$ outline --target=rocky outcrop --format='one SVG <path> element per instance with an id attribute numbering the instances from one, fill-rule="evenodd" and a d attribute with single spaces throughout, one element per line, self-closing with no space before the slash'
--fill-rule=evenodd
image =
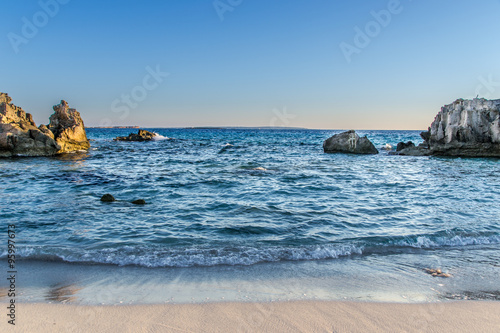
<path id="1" fill-rule="evenodd" d="M 424 142 L 417 147 L 409 147 L 401 150 L 397 154 L 404 155 L 424 155 L 445 156 L 478 157 L 500 157 L 500 100 L 476 99 L 470 100 L 458 99 L 453 103 L 442 107 L 440 111 L 427 131 L 420 134 Z"/>
<path id="2" fill-rule="evenodd" d="M 21 108 L 11 103 L 11 99 L 6 93 L 0 93 L 0 157 L 7 157 L 19 155 L 28 156 L 47 156 L 54 155 L 60 149 L 59 145 L 55 142 L 54 137 L 46 134 L 36 127 L 31 114 L 27 113 Z"/>
<path id="3" fill-rule="evenodd" d="M 129 136 L 125 137 L 117 137 L 113 139 L 116 141 L 137 141 L 141 142 L 146 141 L 151 141 L 158 134 L 143 130 L 139 130 L 137 134 L 133 133 L 129 134 Z"/>
<path id="4" fill-rule="evenodd" d="M 398 151 L 398 152 L 404 149 L 413 148 L 415 148 L 415 144 L 411 141 L 406 142 L 408 143 L 400 142 L 397 145 L 396 151 Z"/>
<path id="5" fill-rule="evenodd" d="M 324 141 L 323 148 L 325 153 L 341 153 L 364 154 L 378 154 L 378 151 L 370 140 L 365 136 L 360 138 L 354 130 L 349 131 L 345 132 L 335 135 Z"/>
<path id="6" fill-rule="evenodd" d="M 50 122 L 49 126 L 42 125 L 37 128 L 30 113 L 27 113 L 21 108 L 11 103 L 12 99 L 5 93 L 0 93 L 0 157 L 23 156 L 52 156 L 58 154 L 77 150 L 88 149 L 90 146 L 86 136 L 84 126 L 79 114 L 76 110 L 67 108 L 67 103 L 62 101 L 60 105 L 54 107 L 55 113 L 50 118 Z M 65 109 L 59 106 L 66 105 Z"/>
<path id="7" fill-rule="evenodd" d="M 61 148 L 57 153 L 63 153 L 81 150 L 86 150 L 90 148 L 82 118 L 77 110 L 69 107 L 67 102 L 61 99 L 61 103 L 53 107 L 55 113 L 50 116 L 50 123 L 48 126 L 48 130 L 53 133 L 56 141 Z"/>

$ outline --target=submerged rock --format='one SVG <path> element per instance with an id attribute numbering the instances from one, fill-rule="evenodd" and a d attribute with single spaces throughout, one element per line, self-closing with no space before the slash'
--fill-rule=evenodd
<path id="1" fill-rule="evenodd" d="M 131 202 L 132 204 L 139 205 L 145 205 L 146 203 L 147 202 L 143 199 L 137 199 L 139 200 L 135 200 Z"/>
<path id="2" fill-rule="evenodd" d="M 472 100 L 457 99 L 454 103 L 444 106 L 436 116 L 428 131 L 420 133 L 424 142 L 417 147 L 408 147 L 398 152 L 399 155 L 421 155 L 475 157 L 500 157 L 500 100 L 490 100 L 477 98 Z"/>
<path id="3" fill-rule="evenodd" d="M 79 114 L 76 110 L 67 108 L 63 110 L 56 110 L 57 105 L 54 108 L 55 113 L 50 117 L 50 122 L 49 126 L 42 125 L 37 129 L 31 114 L 27 113 L 21 108 L 11 103 L 12 99 L 5 93 L 0 93 L 0 157 L 23 156 L 52 156 L 58 154 L 79 150 L 87 149 L 91 146 L 86 138 L 84 126 Z"/>
<path id="4" fill-rule="evenodd" d="M 137 141 L 141 142 L 146 141 L 151 141 L 158 134 L 143 130 L 139 130 L 137 134 L 133 133 L 129 134 L 129 136 L 125 137 L 118 137 L 114 138 L 114 141 Z"/>
<path id="5" fill-rule="evenodd" d="M 423 270 L 434 277 L 438 277 L 449 278 L 453 276 L 451 274 L 442 272 L 442 270 L 438 268 L 439 269 L 431 269 L 427 268 Z"/>
<path id="6" fill-rule="evenodd" d="M 345 132 L 335 135 L 324 141 L 323 147 L 325 153 L 341 153 L 364 154 L 378 154 L 379 152 L 370 140 L 366 137 L 359 137 L 353 129 L 349 131 Z"/>
<path id="7" fill-rule="evenodd" d="M 117 200 L 110 194 L 106 194 L 102 196 L 100 200 L 103 202 L 113 202 Z"/>

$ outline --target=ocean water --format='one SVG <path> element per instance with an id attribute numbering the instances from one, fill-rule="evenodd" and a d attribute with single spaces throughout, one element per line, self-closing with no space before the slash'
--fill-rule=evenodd
<path id="1" fill-rule="evenodd" d="M 346 298 L 388 300 L 411 295 L 416 300 L 469 298 L 476 299 L 500 299 L 500 160 L 393 156 L 380 148 L 403 141 L 421 142 L 418 131 L 359 131 L 360 135 L 367 135 L 381 152 L 377 155 L 323 154 L 322 142 L 339 131 L 311 130 L 187 129 L 148 129 L 161 135 L 159 140 L 141 143 L 112 141 L 113 137 L 127 135 L 131 129 L 87 129 L 92 147 L 90 151 L 51 158 L 17 158 L 0 160 L 0 200 L 2 225 L 15 224 L 17 232 L 17 256 L 24 268 L 25 300 L 47 300 L 51 288 L 71 294 L 70 299 L 92 304 L 89 288 L 95 290 L 129 286 L 145 275 L 149 276 L 141 292 L 127 292 L 129 302 L 162 302 L 174 295 L 181 301 L 197 300 L 224 295 L 229 299 L 245 299 L 229 287 L 239 283 L 248 298 L 264 300 L 315 298 L 326 299 Z M 441 268 L 453 275 L 451 279 L 434 278 L 424 272 L 424 268 Z M 111 193 L 118 201 L 111 203 L 100 202 L 100 196 Z M 208 281 L 224 284 L 225 292 L 213 293 L 214 287 Z M 130 204 L 138 198 L 148 202 L 144 206 Z M 0 251 L 4 260 L 7 254 L 6 244 Z M 107 298 L 110 304 L 118 302 L 117 296 Z M 264 284 L 275 292 L 263 293 Z M 42 284 L 40 274 L 51 277 Z M 109 272 L 116 278 L 110 282 Z"/>

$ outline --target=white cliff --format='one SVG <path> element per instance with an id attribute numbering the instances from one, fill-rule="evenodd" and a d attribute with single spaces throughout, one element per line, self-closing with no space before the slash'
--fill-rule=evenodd
<path id="1" fill-rule="evenodd" d="M 476 157 L 500 157 L 500 100 L 475 99 L 471 100 L 458 99 L 454 102 L 441 108 L 427 132 L 420 133 L 425 142 L 418 147 L 410 147 L 397 152 L 402 155 L 430 155 L 453 156 Z"/>
<path id="2" fill-rule="evenodd" d="M 467 100 L 459 99 L 453 103 L 443 107 L 436 117 L 430 128 L 430 137 L 428 141 L 431 145 L 436 144 L 441 145 L 445 144 L 466 143 L 500 143 L 500 100 L 493 100 L 479 99 Z"/>

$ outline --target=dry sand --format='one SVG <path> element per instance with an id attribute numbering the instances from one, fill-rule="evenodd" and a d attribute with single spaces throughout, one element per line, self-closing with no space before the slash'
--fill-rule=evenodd
<path id="1" fill-rule="evenodd" d="M 17 304 L 16 327 L 9 327 L 4 313 L 0 327 L 2 332 L 164 332 L 500 332 L 500 302 L 488 302 L 466 301 L 443 303 L 415 304 L 308 301 L 275 303 L 218 303 L 175 305 L 96 306 L 82 306 L 58 304 Z"/>

